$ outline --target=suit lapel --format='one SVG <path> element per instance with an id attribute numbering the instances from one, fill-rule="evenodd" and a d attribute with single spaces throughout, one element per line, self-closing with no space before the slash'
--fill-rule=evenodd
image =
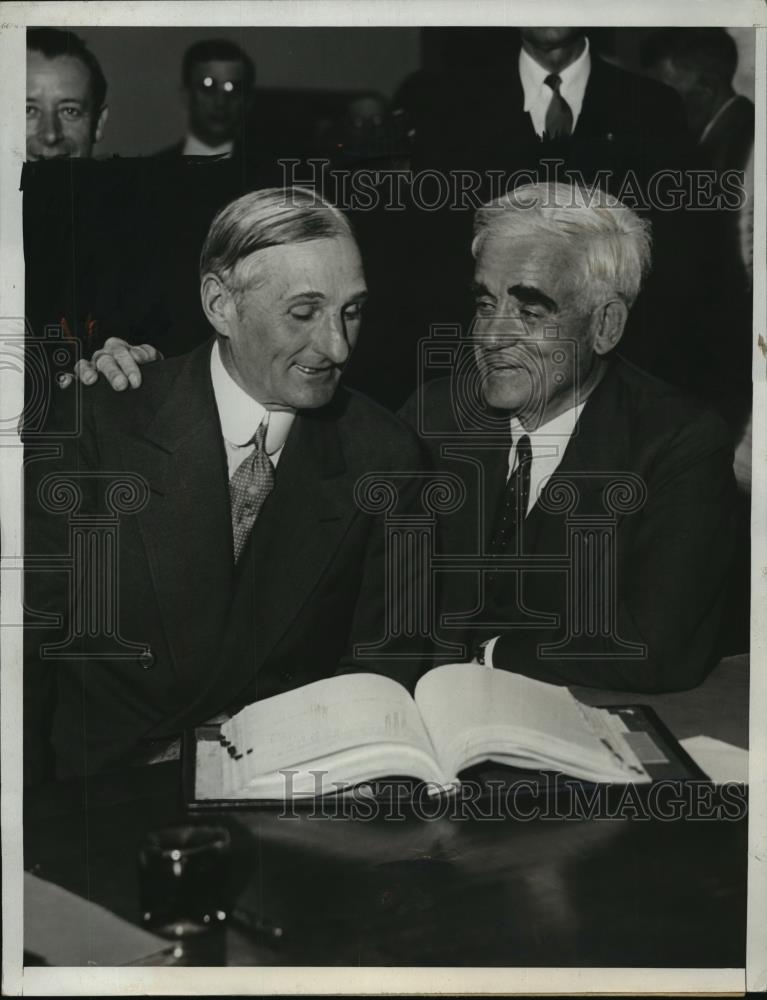
<path id="1" fill-rule="evenodd" d="M 232 579 L 232 538 L 225 454 L 210 377 L 208 343 L 189 355 L 166 399 L 144 434 L 130 439 L 124 445 L 126 467 L 142 471 L 151 489 L 150 503 L 137 515 L 167 639 L 179 677 L 193 683 L 210 665 L 225 619 Z"/>
<path id="2" fill-rule="evenodd" d="M 604 138 L 612 131 L 618 130 L 613 122 L 615 102 L 621 99 L 630 100 L 630 94 L 616 94 L 609 78 L 610 72 L 605 63 L 591 51 L 591 67 L 585 90 L 581 111 L 573 135 L 574 139 Z"/>
<path id="3" fill-rule="evenodd" d="M 298 615 L 336 552 L 356 513 L 353 501 L 354 478 L 346 466 L 336 417 L 343 400 L 338 396 L 331 406 L 322 411 L 303 411 L 296 419 L 277 467 L 274 490 L 262 509 L 246 548 L 244 569 L 258 578 L 258 600 L 254 601 L 256 660 L 257 667 L 261 665 Z"/>
<path id="4" fill-rule="evenodd" d="M 585 405 L 559 466 L 544 488 L 541 498 L 531 511 L 525 523 L 525 547 L 529 552 L 561 552 L 565 518 L 563 514 L 549 512 L 557 506 L 555 499 L 571 486 L 575 487 L 578 499 L 574 512 L 579 516 L 604 517 L 607 513 L 604 503 L 604 490 L 608 483 L 617 479 L 623 471 L 628 469 L 627 459 L 630 430 L 626 412 L 620 401 L 619 384 L 615 362 L 611 362 L 607 372 Z"/>

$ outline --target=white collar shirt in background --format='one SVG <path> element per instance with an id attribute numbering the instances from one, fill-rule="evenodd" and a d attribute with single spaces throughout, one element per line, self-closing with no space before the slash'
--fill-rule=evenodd
<path id="1" fill-rule="evenodd" d="M 524 110 L 529 112 L 537 135 L 541 137 L 545 129 L 546 114 L 553 94 L 552 89 L 543 82 L 551 71 L 541 66 L 522 48 L 519 55 L 519 74 L 524 93 Z M 560 94 L 572 110 L 574 131 L 581 112 L 587 83 L 590 74 L 591 64 L 588 38 L 586 36 L 584 50 L 574 62 L 559 72 L 561 81 Z"/>
<path id="2" fill-rule="evenodd" d="M 218 156 L 222 158 L 230 158 L 232 154 L 234 144 L 232 140 L 228 141 L 217 146 L 209 146 L 190 133 L 186 137 L 182 151 L 182 155 L 193 156 Z"/>

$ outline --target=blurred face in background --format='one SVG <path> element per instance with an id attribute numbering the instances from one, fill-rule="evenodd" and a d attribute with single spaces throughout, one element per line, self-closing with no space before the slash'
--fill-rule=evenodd
<path id="1" fill-rule="evenodd" d="M 60 158 L 86 158 L 91 156 L 93 144 L 101 139 L 107 116 L 107 108 L 96 109 L 93 105 L 90 74 L 86 65 L 77 57 L 64 55 L 48 58 L 39 51 L 29 50 L 27 54 L 26 146 L 28 160 Z"/>
<path id="2" fill-rule="evenodd" d="M 671 60 L 667 58 L 660 61 L 651 68 L 651 76 L 676 90 L 683 102 L 688 125 L 693 135 L 698 138 L 712 117 L 719 105 L 717 87 L 691 68 L 679 67 Z"/>
<path id="3" fill-rule="evenodd" d="M 519 29 L 522 39 L 530 46 L 541 51 L 546 52 L 573 45 L 584 35 L 584 27 L 523 27 Z"/>
<path id="4" fill-rule="evenodd" d="M 245 68 L 239 60 L 212 60 L 193 64 L 186 90 L 190 132 L 209 146 L 216 146 L 234 140 L 242 126 L 248 95 L 245 91 Z"/>

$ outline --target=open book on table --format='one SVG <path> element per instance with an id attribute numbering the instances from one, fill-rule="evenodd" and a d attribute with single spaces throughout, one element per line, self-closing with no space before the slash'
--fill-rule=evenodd
<path id="1" fill-rule="evenodd" d="M 568 689 L 474 664 L 449 664 L 432 669 L 419 680 L 413 697 L 396 681 L 374 674 L 351 674 L 325 679 L 245 707 L 209 738 L 196 741 L 194 781 L 195 801 L 248 799 L 271 800 L 335 793 L 358 784 L 395 776 L 413 778 L 445 789 L 458 784 L 460 772 L 486 760 L 521 768 L 562 772 L 577 779 L 595 782 L 646 783 L 651 779 L 624 737 L 621 721 L 609 711 L 580 704 Z"/>

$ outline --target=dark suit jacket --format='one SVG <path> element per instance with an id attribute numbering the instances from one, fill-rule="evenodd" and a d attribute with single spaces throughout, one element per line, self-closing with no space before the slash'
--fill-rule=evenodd
<path id="1" fill-rule="evenodd" d="M 411 684 L 420 665 L 421 643 L 392 642 L 375 657 L 356 658 L 355 643 L 372 644 L 384 637 L 385 548 L 382 519 L 362 512 L 354 502 L 354 486 L 364 473 L 417 467 L 418 448 L 414 436 L 400 420 L 360 395 L 340 388 L 329 407 L 298 413 L 277 467 L 275 488 L 263 507 L 241 559 L 234 568 L 226 460 L 210 378 L 208 343 L 190 354 L 146 368 L 141 390 L 119 394 L 102 383 L 82 392 L 82 428 L 76 439 L 63 441 L 62 455 L 54 460 L 27 450 L 27 552 L 46 556 L 70 553 L 70 517 L 44 511 L 37 489 L 48 474 L 60 472 L 74 479 L 83 496 L 78 515 L 105 514 L 110 504 L 104 479 L 131 473 L 149 488 L 144 509 L 119 516 L 114 623 L 121 642 L 81 636 L 69 646 L 69 659 L 41 658 L 39 645 L 65 636 L 78 612 L 70 609 L 65 573 L 28 572 L 27 607 L 64 616 L 62 628 L 27 630 L 26 723 L 32 776 L 47 699 L 53 699 L 52 741 L 59 774 L 100 770 L 125 763 L 145 740 L 172 735 L 225 709 L 281 692 L 339 671 L 373 670 Z M 108 596 L 110 581 L 87 569 L 75 584 Z M 59 424 L 77 410 L 78 394 L 60 394 Z M 400 490 L 400 512 L 412 510 L 414 488 L 407 482 Z M 106 647 L 123 658 L 102 655 Z"/>
<path id="2" fill-rule="evenodd" d="M 465 485 L 466 502 L 441 519 L 441 553 L 456 559 L 440 573 L 441 638 L 465 643 L 468 654 L 474 641 L 501 634 L 494 653 L 494 665 L 550 682 L 649 692 L 687 688 L 699 683 L 716 660 L 716 640 L 734 542 L 734 487 L 731 443 L 723 422 L 712 412 L 621 359 L 616 359 L 588 400 L 560 464 L 525 520 L 523 551 L 533 562 L 522 574 L 521 601 L 530 613 L 523 627 L 513 627 L 490 612 L 479 590 L 479 571 L 460 569 L 460 558 L 481 553 L 488 540 L 506 475 L 509 443 L 508 417 L 484 411 L 496 431 L 493 440 L 459 422 L 461 397 L 449 380 L 436 380 L 422 387 L 420 431 L 436 468 L 457 474 Z M 538 648 L 565 638 L 569 611 L 584 601 L 604 565 L 608 550 L 596 535 L 586 542 L 586 553 L 572 574 L 564 570 L 562 556 L 575 549 L 567 530 L 573 517 L 604 520 L 610 504 L 615 508 L 613 635 L 574 636 L 567 646 L 543 656 Z M 623 513 L 625 499 L 643 483 L 647 495 L 639 510 Z M 416 426 L 419 398 L 415 396 L 402 414 Z M 568 505 L 569 484 L 575 487 L 579 500 L 569 514 L 560 504 Z M 623 643 L 646 646 L 646 654 L 634 659 Z M 628 477 L 632 481 L 610 494 L 610 484 Z M 465 619 L 445 623 L 448 614 Z"/>
<path id="3" fill-rule="evenodd" d="M 435 77 L 431 82 L 429 98 L 421 98 L 413 165 L 433 165 L 434 160 L 480 169 L 501 168 L 509 172 L 535 169 L 544 158 L 562 157 L 565 169 L 580 169 L 587 180 L 597 171 L 609 171 L 608 189 L 613 191 L 623 183 L 627 169 L 633 170 L 640 181 L 660 166 L 670 166 L 679 142 L 686 137 L 684 110 L 678 95 L 669 87 L 607 63 L 592 51 L 590 72 L 578 121 L 571 137 L 558 143 L 539 140 L 528 112 L 524 111 L 524 93 L 518 70 L 518 48 L 499 64 L 491 65 L 470 79 L 458 76 L 450 80 Z"/>

